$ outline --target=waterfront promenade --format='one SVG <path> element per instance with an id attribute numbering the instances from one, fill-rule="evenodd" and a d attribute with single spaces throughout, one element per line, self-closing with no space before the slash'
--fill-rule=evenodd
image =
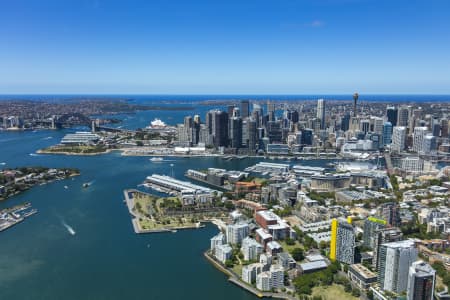
<path id="1" fill-rule="evenodd" d="M 279 299 L 296 300 L 295 297 L 282 292 L 277 293 L 269 292 L 263 292 L 241 281 L 239 276 L 233 272 L 226 268 L 212 257 L 210 256 L 208 252 L 204 252 L 204 256 L 212 265 L 225 274 L 230 278 L 227 279 L 231 282 L 244 289 L 260 298 L 272 298 Z"/>

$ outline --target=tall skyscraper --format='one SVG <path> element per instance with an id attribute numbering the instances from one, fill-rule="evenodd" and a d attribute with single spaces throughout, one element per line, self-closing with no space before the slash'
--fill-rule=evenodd
<path id="1" fill-rule="evenodd" d="M 418 261 L 413 263 L 409 269 L 407 295 L 407 300 L 433 300 L 434 298 L 435 279 L 436 271 L 428 264 L 422 261 Z"/>
<path id="2" fill-rule="evenodd" d="M 383 128 L 382 141 L 383 145 L 388 145 L 392 143 L 392 124 L 389 122 L 385 122 L 383 126 Z"/>
<path id="3" fill-rule="evenodd" d="M 398 110 L 396 107 L 392 106 L 388 106 L 387 109 L 386 113 L 388 122 L 389 122 L 393 125 L 391 126 L 397 126 L 398 114 Z"/>
<path id="4" fill-rule="evenodd" d="M 213 112 L 212 110 L 212 129 L 213 143 L 215 147 L 227 147 L 228 145 L 228 115 L 226 112 L 218 110 L 214 110 Z"/>
<path id="5" fill-rule="evenodd" d="M 269 121 L 274 121 L 275 119 L 275 103 L 268 101 L 267 104 L 267 110 L 269 118 Z"/>
<path id="6" fill-rule="evenodd" d="M 229 119 L 229 135 L 232 149 L 233 148 L 241 148 L 242 144 L 242 132 L 243 134 L 242 125 L 242 118 L 238 117 L 233 117 Z"/>
<path id="7" fill-rule="evenodd" d="M 407 127 L 408 125 L 409 110 L 408 106 L 403 105 L 399 107 L 398 111 L 398 115 L 397 126 L 402 126 Z"/>
<path id="8" fill-rule="evenodd" d="M 380 229 L 384 228 L 387 222 L 384 220 L 378 219 L 373 217 L 369 217 L 364 221 L 363 238 L 364 246 L 368 247 L 372 249 L 374 248 L 375 244 L 376 237 Z"/>
<path id="9" fill-rule="evenodd" d="M 269 138 L 269 142 L 272 143 L 281 143 L 282 141 L 282 133 L 281 122 L 277 121 L 269 121 L 267 125 L 267 137 Z"/>
<path id="10" fill-rule="evenodd" d="M 402 152 L 405 148 L 406 138 L 406 127 L 402 126 L 395 126 L 393 129 L 392 141 L 391 150 L 394 152 L 398 153 Z"/>
<path id="11" fill-rule="evenodd" d="M 351 219 L 346 220 L 348 221 L 334 219 L 332 220 L 331 229 L 330 256 L 330 260 L 337 261 L 348 264 L 354 264 L 356 242 L 355 239 L 355 232 L 354 228 L 351 223 Z"/>
<path id="12" fill-rule="evenodd" d="M 377 270 L 379 270 L 380 264 L 380 249 L 382 244 L 386 243 L 399 241 L 403 240 L 403 235 L 400 229 L 396 228 L 381 228 L 379 229 L 378 229 L 374 238 L 374 244 L 373 249 L 374 253 L 373 258 L 373 267 Z"/>
<path id="13" fill-rule="evenodd" d="M 320 121 L 320 129 L 325 129 L 325 103 L 324 99 L 318 99 L 317 104 L 317 117 Z"/>
<path id="14" fill-rule="evenodd" d="M 247 145 L 248 149 L 253 151 L 256 149 L 256 145 L 258 141 L 257 122 L 252 118 L 251 118 L 247 120 L 247 126 L 248 138 Z"/>
<path id="15" fill-rule="evenodd" d="M 406 240 L 402 241 L 382 244 L 380 248 L 380 267 L 378 277 L 378 282 L 381 288 L 384 290 L 397 293 L 401 293 L 407 290 L 409 268 L 417 259 L 418 255 L 418 251 L 414 244 L 414 240 Z"/>
<path id="16" fill-rule="evenodd" d="M 249 100 L 242 100 L 240 103 L 240 105 L 241 117 L 245 119 L 246 118 L 250 116 L 250 104 Z"/>
<path id="17" fill-rule="evenodd" d="M 424 136 L 423 141 L 422 149 L 422 153 L 427 154 L 429 154 L 436 151 L 437 149 L 437 147 L 436 136 L 430 133 L 429 133 Z"/>
<path id="18" fill-rule="evenodd" d="M 422 152 L 423 145 L 423 141 L 425 136 L 428 131 L 428 128 L 426 127 L 416 127 L 414 128 L 413 145 L 413 151 L 418 153 Z"/>
<path id="19" fill-rule="evenodd" d="M 341 119 L 341 131 L 342 129 L 345 133 L 345 131 L 349 130 L 350 118 L 350 114 L 346 113 Z"/>

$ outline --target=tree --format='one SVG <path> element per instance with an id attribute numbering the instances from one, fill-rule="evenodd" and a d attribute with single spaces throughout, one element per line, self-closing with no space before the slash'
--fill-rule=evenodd
<path id="1" fill-rule="evenodd" d="M 291 254 L 293 258 L 297 261 L 302 261 L 304 258 L 304 252 L 302 248 L 297 247 L 293 249 L 292 248 Z"/>
<path id="2" fill-rule="evenodd" d="M 232 268 L 234 265 L 232 260 L 226 260 L 225 262 L 225 266 L 228 268 Z"/>

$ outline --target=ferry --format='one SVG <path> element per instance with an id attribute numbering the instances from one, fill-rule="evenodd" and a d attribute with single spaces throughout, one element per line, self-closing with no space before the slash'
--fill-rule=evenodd
<path id="1" fill-rule="evenodd" d="M 152 162 L 162 162 L 164 159 L 161 157 L 154 157 L 149 160 Z"/>

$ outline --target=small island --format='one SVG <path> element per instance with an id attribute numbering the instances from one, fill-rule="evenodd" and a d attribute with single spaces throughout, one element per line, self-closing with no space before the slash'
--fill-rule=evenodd
<path id="1" fill-rule="evenodd" d="M 57 180 L 65 179 L 69 177 L 76 176 L 80 174 L 79 170 L 71 168 L 58 168 L 36 167 L 20 167 L 20 168 L 0 170 L 0 201 L 4 200 L 27 190 L 38 184 L 40 185 Z"/>
<path id="2" fill-rule="evenodd" d="M 100 145 L 63 145 L 60 144 L 52 146 L 37 151 L 38 154 L 54 154 L 77 155 L 93 155 L 109 153 L 111 150 L 110 148 L 104 145 L 98 144 Z"/>

